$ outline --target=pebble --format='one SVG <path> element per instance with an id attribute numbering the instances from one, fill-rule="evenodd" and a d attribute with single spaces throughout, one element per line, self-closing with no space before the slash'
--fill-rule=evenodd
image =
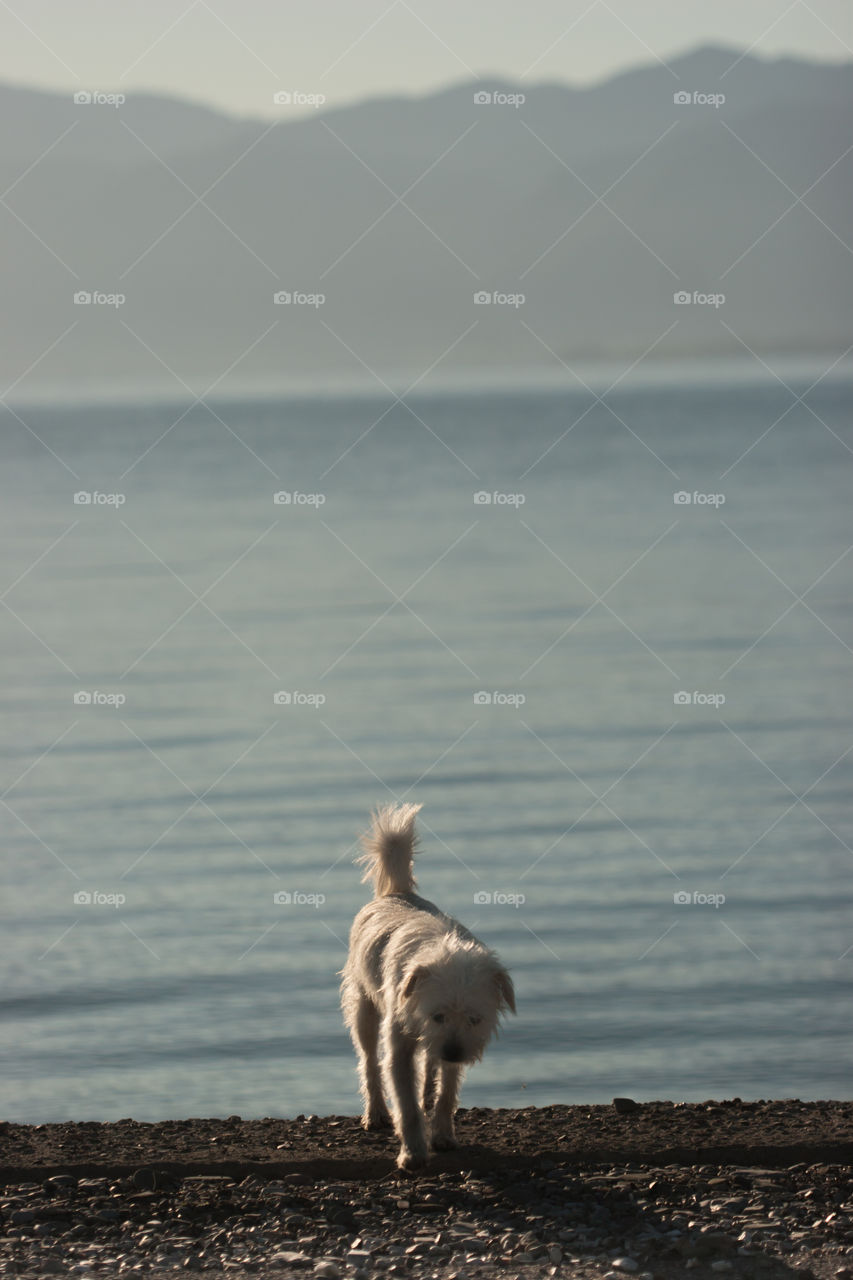
<path id="1" fill-rule="evenodd" d="M 612 1280 L 692 1273 L 760 1275 L 771 1260 L 791 1276 L 815 1273 L 850 1280 L 853 1255 L 853 1182 L 843 1166 L 801 1164 L 778 1170 L 711 1165 L 651 1167 L 640 1163 L 578 1164 L 549 1157 L 547 1162 L 524 1169 L 498 1165 L 486 1172 L 428 1171 L 415 1178 L 395 1174 L 347 1182 L 288 1175 L 267 1181 L 256 1175 L 239 1180 L 217 1174 L 178 1177 L 150 1167 L 128 1177 L 79 1179 L 66 1175 L 0 1188 L 0 1210 L 6 1237 L 0 1239 L 0 1280 L 68 1275 L 90 1279 L 144 1276 L 154 1280 L 186 1273 L 232 1280 L 279 1280 L 302 1273 L 317 1280 L 430 1280 L 436 1276 L 456 1280 L 570 1275 L 585 1280 L 607 1273 Z"/>

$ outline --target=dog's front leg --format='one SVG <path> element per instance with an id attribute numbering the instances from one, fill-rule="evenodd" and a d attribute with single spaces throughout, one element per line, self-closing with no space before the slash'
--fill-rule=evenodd
<path id="1" fill-rule="evenodd" d="M 461 1065 L 442 1062 L 440 1088 L 433 1113 L 431 1139 L 433 1150 L 454 1150 L 458 1145 L 455 1134 L 454 1117 L 456 1111 L 463 1070 Z"/>
<path id="2" fill-rule="evenodd" d="M 393 1099 L 394 1114 L 401 1145 L 397 1163 L 401 1169 L 415 1169 L 423 1166 L 427 1159 L 427 1146 L 422 1112 L 417 1100 L 415 1066 L 416 1042 L 391 1024 L 386 1037 L 386 1062 L 388 1067 L 390 1091 Z"/>
<path id="3" fill-rule="evenodd" d="M 425 1115 L 429 1113 L 434 1106 L 438 1071 L 436 1062 L 432 1061 L 427 1052 L 424 1056 L 422 1070 L 422 1108 Z"/>

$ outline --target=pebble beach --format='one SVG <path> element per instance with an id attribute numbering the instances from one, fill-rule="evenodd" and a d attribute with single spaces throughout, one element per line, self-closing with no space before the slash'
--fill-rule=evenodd
<path id="1" fill-rule="evenodd" d="M 782 1101 L 679 1103 L 616 1099 L 610 1106 L 459 1110 L 457 1121 L 460 1151 L 434 1157 L 425 1172 L 401 1175 L 394 1164 L 395 1144 L 391 1135 L 364 1133 L 353 1116 L 167 1121 L 32 1125 L 0 1124 L 0 1277 L 95 1276 L 316 1276 L 324 1280 L 368 1280 L 385 1275 L 448 1280 L 498 1276 L 667 1280 L 716 1276 L 853 1280 L 853 1103 Z"/>

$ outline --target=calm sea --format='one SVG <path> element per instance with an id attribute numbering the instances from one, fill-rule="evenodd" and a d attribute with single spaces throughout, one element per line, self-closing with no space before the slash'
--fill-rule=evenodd
<path id="1" fill-rule="evenodd" d="M 850 1096 L 851 858 L 851 379 L 835 371 L 738 378 L 710 366 L 705 376 L 620 384 L 601 399 L 581 386 L 422 393 L 401 401 L 364 395 L 25 407 L 3 413 L 2 779 L 3 809 L 0 1116 L 25 1121 L 353 1112 L 358 1108 L 351 1048 L 339 1018 L 337 987 L 350 922 L 365 896 L 352 860 L 372 806 L 402 797 L 424 802 L 419 887 L 498 949 L 516 978 L 518 1014 L 468 1080 L 462 1103 L 495 1106 L 658 1098 Z"/>

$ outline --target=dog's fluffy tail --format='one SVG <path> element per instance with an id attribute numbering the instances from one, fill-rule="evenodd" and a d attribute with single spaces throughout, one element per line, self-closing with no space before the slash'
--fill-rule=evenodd
<path id="1" fill-rule="evenodd" d="M 389 805 L 374 813 L 371 830 L 362 837 L 364 852 L 356 861 L 365 867 L 363 882 L 373 881 L 374 897 L 379 898 L 387 895 L 411 893 L 416 887 L 413 871 L 413 859 L 417 841 L 414 825 L 415 817 L 423 806 L 419 804 L 405 804 L 398 806 Z"/>

